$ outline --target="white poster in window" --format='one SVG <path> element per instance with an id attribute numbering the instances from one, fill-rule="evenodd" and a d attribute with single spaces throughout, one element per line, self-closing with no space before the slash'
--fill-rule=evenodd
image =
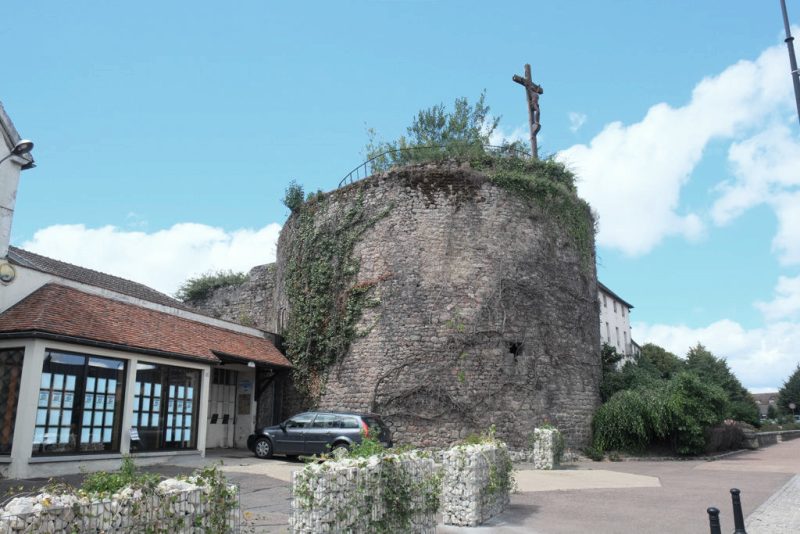
<path id="1" fill-rule="evenodd" d="M 192 402 L 191 400 L 187 400 L 186 402 L 185 400 L 185 412 L 190 414 L 192 411 Z"/>
<path id="2" fill-rule="evenodd" d="M 85 395 L 84 408 L 92 409 L 91 408 L 93 407 L 94 399 L 94 395 L 92 394 L 87 394 Z"/>
<path id="3" fill-rule="evenodd" d="M 60 392 L 53 392 L 51 397 L 51 401 L 50 406 L 58 408 L 61 407 L 62 399 L 62 393 Z"/>
<path id="4" fill-rule="evenodd" d="M 106 409 L 111 410 L 115 409 L 114 408 L 115 402 L 115 395 L 111 394 L 113 395 L 108 395 L 106 401 Z"/>
<path id="5" fill-rule="evenodd" d="M 39 396 L 39 400 L 38 404 L 40 407 L 44 407 L 48 406 L 49 400 L 49 392 L 47 391 L 40 391 Z"/>
<path id="6" fill-rule="evenodd" d="M 64 393 L 64 396 L 63 400 L 64 404 L 64 408 L 72 408 L 73 406 L 74 398 L 74 394 L 69 392 L 68 393 Z"/>
<path id="7" fill-rule="evenodd" d="M 156 398 L 153 398 L 152 403 L 152 411 L 157 412 L 160 410 L 160 399 Z"/>
<path id="8" fill-rule="evenodd" d="M 95 408 L 97 409 L 101 409 L 104 407 L 105 401 L 105 395 L 101 395 L 97 394 L 95 398 Z"/>

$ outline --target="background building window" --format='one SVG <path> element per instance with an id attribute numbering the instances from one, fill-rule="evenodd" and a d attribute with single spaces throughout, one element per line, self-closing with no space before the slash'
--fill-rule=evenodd
<path id="1" fill-rule="evenodd" d="M 125 362 L 120 360 L 47 350 L 40 381 L 33 444 L 33 454 L 48 454 L 86 452 L 119 452 L 122 412 L 122 403 L 125 372 Z"/>
<path id="2" fill-rule="evenodd" d="M 138 363 L 137 369 L 133 411 L 133 427 L 138 430 L 139 441 L 130 443 L 132 450 L 144 451 L 166 449 L 196 449 L 197 420 L 200 379 L 200 370 L 145 363 Z"/>
<path id="3" fill-rule="evenodd" d="M 24 348 L 11 348 L 9 349 L 0 349 L 0 455 L 10 455 L 12 445 L 21 378 L 24 352 Z"/>

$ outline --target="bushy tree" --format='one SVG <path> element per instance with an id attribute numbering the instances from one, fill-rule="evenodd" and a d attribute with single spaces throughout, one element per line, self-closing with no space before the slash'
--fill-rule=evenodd
<path id="1" fill-rule="evenodd" d="M 304 201 L 304 189 L 301 185 L 297 184 L 295 180 L 292 180 L 287 187 L 282 202 L 293 212 L 300 208 Z"/>
<path id="2" fill-rule="evenodd" d="M 731 371 L 724 358 L 719 358 L 706 349 L 702 344 L 698 344 L 689 350 L 686 360 L 686 369 L 696 375 L 705 382 L 717 385 L 726 392 L 729 402 L 729 407 L 725 417 L 756 425 L 760 424 L 759 411 L 755 400 Z"/>
<path id="3" fill-rule="evenodd" d="M 703 453 L 705 446 L 705 439 L 704 430 L 723 421 L 729 409 L 729 404 L 726 392 L 716 384 L 705 381 L 693 373 L 683 372 L 678 374 L 669 381 L 667 389 L 668 397 L 668 409 L 670 413 L 670 437 L 675 451 L 683 455 Z"/>
<path id="4" fill-rule="evenodd" d="M 597 410 L 592 423 L 594 441 L 592 446 L 603 451 L 610 450 L 641 451 L 655 442 L 669 443 L 675 452 L 685 455 L 702 453 L 705 447 L 705 429 L 721 422 L 727 410 L 727 396 L 721 388 L 713 384 L 705 383 L 696 375 L 682 371 L 669 380 L 654 381 L 646 386 L 640 386 L 634 389 L 619 391 L 606 403 Z"/>
<path id="5" fill-rule="evenodd" d="M 796 408 L 800 407 L 800 363 L 795 370 L 786 381 L 783 386 L 779 391 L 779 395 L 778 404 L 781 411 L 788 414 L 792 414 L 792 410 L 788 407 L 790 403 L 794 403 Z"/>
<path id="6" fill-rule="evenodd" d="M 645 345 L 640 356 L 632 360 L 627 361 L 621 367 L 617 364 L 623 358 L 614 347 L 604 343 L 601 352 L 603 364 L 603 376 L 600 389 L 602 402 L 606 402 L 618 391 L 633 389 L 650 386 L 664 378 L 668 378 L 646 353 L 644 348 L 649 347 L 647 352 L 670 354 L 660 347 L 651 344 Z M 678 363 L 683 363 L 676 356 Z"/>
<path id="7" fill-rule="evenodd" d="M 499 118 L 490 116 L 490 107 L 486 104 L 485 93 L 483 91 L 475 104 L 470 104 L 467 98 L 456 98 L 451 112 L 442 103 L 419 111 L 406 131 L 406 135 L 401 136 L 395 141 L 387 142 L 377 140 L 377 133 L 372 129 L 368 129 L 369 141 L 366 148 L 367 159 L 377 158 L 372 162 L 373 171 L 380 171 L 396 165 L 403 165 L 417 162 L 453 158 L 469 158 L 484 155 L 484 145 L 489 143 L 490 137 L 499 124 Z M 520 143 L 510 143 L 505 148 L 511 151 L 523 148 Z"/>
<path id="8" fill-rule="evenodd" d="M 774 420 L 778 418 L 780 414 L 779 413 L 778 409 L 773 404 L 769 404 L 767 410 L 766 415 L 768 419 Z"/>
<path id="9" fill-rule="evenodd" d="M 653 369 L 657 370 L 661 377 L 667 379 L 684 369 L 685 363 L 681 358 L 659 346 L 651 343 L 648 343 L 642 346 L 640 358 L 642 366 L 648 367 L 652 366 Z"/>
<path id="10" fill-rule="evenodd" d="M 184 302 L 196 302 L 205 298 L 214 290 L 222 287 L 240 285 L 246 281 L 247 277 L 245 273 L 228 270 L 221 270 L 219 271 L 206 273 L 189 279 L 181 285 L 175 295 L 176 298 Z"/>

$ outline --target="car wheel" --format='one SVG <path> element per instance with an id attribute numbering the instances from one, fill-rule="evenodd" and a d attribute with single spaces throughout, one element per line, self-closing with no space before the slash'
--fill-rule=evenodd
<path id="1" fill-rule="evenodd" d="M 273 455 L 273 449 L 271 441 L 267 438 L 259 438 L 256 442 L 254 448 L 255 455 L 259 458 L 264 459 L 270 459 Z"/>
<path id="2" fill-rule="evenodd" d="M 349 447 L 347 443 L 342 442 L 338 442 L 333 445 L 331 449 L 333 453 L 333 451 L 344 449 L 346 452 L 349 448 Z"/>

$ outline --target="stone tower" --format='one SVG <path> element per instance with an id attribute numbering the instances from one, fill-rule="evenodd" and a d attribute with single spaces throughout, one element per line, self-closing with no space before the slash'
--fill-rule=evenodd
<path id="1" fill-rule="evenodd" d="M 590 209 L 568 188 L 543 182 L 521 193 L 511 181 L 493 178 L 468 166 L 426 164 L 390 170 L 315 198 L 288 219 L 278 244 L 270 327 L 283 332 L 291 320 L 306 321 L 311 312 L 292 316 L 297 291 L 305 291 L 304 305 L 320 296 L 310 284 L 311 277 L 292 279 L 299 268 L 338 273 L 337 283 L 326 287 L 333 306 L 346 313 L 356 292 L 360 299 L 353 321 L 333 329 L 324 316 L 308 326 L 320 347 L 319 331 L 326 327 L 332 340 L 345 330 L 344 349 L 310 379 L 312 399 L 289 395 L 284 404 L 286 414 L 311 406 L 377 412 L 391 423 L 397 442 L 428 446 L 443 445 L 494 425 L 499 436 L 514 446 L 525 445 L 536 426 L 548 422 L 563 430 L 569 447 L 589 444 L 591 416 L 599 404 L 600 360 L 593 221 Z M 310 262 L 349 239 L 352 247 L 341 249 L 348 259 L 331 253 L 330 270 Z M 306 209 L 314 211 L 310 220 L 301 216 Z M 327 231 L 329 240 L 319 240 Z"/>

